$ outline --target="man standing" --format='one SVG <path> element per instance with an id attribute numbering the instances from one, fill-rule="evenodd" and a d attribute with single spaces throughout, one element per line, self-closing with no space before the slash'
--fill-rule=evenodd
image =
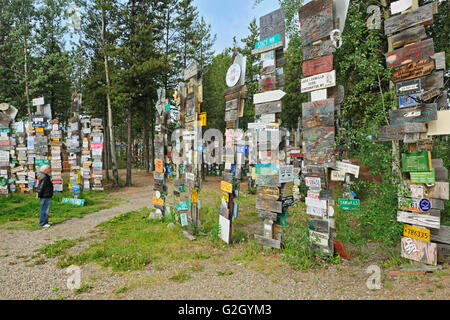
<path id="1" fill-rule="evenodd" d="M 53 195 L 53 184 L 49 175 L 50 171 L 50 167 L 47 165 L 41 166 L 39 180 L 36 190 L 36 199 L 40 198 L 41 200 L 40 214 L 39 223 L 41 227 L 45 228 L 49 228 L 51 226 L 48 222 L 48 215 L 50 207 L 50 201 Z"/>

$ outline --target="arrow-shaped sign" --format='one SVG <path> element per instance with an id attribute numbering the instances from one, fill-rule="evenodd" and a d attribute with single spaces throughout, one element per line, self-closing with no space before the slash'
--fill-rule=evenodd
<path id="1" fill-rule="evenodd" d="M 254 104 L 268 103 L 269 102 L 281 100 L 286 94 L 286 93 L 281 90 L 273 90 L 271 91 L 264 92 L 262 93 L 256 94 L 253 96 L 254 100 Z"/>

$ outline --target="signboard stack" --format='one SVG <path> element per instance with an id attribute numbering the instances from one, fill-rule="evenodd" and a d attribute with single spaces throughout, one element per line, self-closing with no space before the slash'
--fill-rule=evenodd
<path id="1" fill-rule="evenodd" d="M 51 176 L 54 189 L 55 192 L 63 192 L 62 163 L 61 153 L 62 147 L 62 130 L 59 123 L 58 119 L 53 119 L 52 122 L 50 136 L 50 143 L 49 141 L 50 149 L 50 158 Z"/>
<path id="2" fill-rule="evenodd" d="M 229 245 L 232 241 L 232 220 L 238 216 L 239 203 L 238 203 L 240 184 L 242 177 L 242 167 L 245 163 L 245 157 L 249 150 L 244 138 L 244 133 L 240 125 L 240 120 L 243 115 L 247 88 L 245 84 L 246 62 L 246 58 L 235 50 L 232 57 L 232 64 L 228 70 L 226 77 L 226 83 L 228 88 L 225 92 L 225 119 L 226 123 L 225 136 L 225 165 L 222 178 L 221 187 L 222 195 L 219 215 L 220 233 L 220 238 Z"/>
<path id="3" fill-rule="evenodd" d="M 11 129 L 7 127 L 0 123 L 0 197 L 5 196 L 9 194 L 9 187 L 8 189 L 10 174 L 10 157 L 11 145 L 10 141 L 11 141 L 10 135 Z"/>
<path id="4" fill-rule="evenodd" d="M 281 121 L 276 115 L 282 111 L 282 99 L 285 95 L 284 89 L 284 73 L 283 66 L 287 63 L 284 57 L 285 37 L 285 20 L 284 9 L 281 8 L 260 18 L 260 41 L 256 44 L 252 54 L 260 56 L 262 64 L 260 73 L 259 92 L 252 97 L 255 105 L 255 114 L 258 118 L 255 123 L 248 124 L 253 142 L 252 145 L 256 155 L 253 159 L 249 156 L 250 163 L 254 164 L 253 173 L 257 190 L 256 208 L 260 219 L 264 221 L 263 235 L 255 234 L 256 241 L 264 246 L 280 249 L 282 242 L 282 226 L 287 225 L 288 213 L 288 207 L 292 205 L 293 199 L 287 191 L 286 185 L 294 180 L 293 167 L 289 162 L 291 158 L 286 156 L 285 144 L 286 129 L 280 128 Z"/>
<path id="5" fill-rule="evenodd" d="M 103 180 L 103 166 L 102 159 L 104 144 L 103 123 L 102 119 L 97 118 L 93 118 L 91 121 L 90 143 L 92 164 L 91 167 L 91 189 L 94 191 L 103 191 L 102 178 Z"/>
<path id="6" fill-rule="evenodd" d="M 315 218 L 309 220 L 310 243 L 312 247 L 319 249 L 323 254 L 332 255 L 334 251 L 334 203 L 329 185 L 330 168 L 336 168 L 335 133 L 337 129 L 336 121 L 344 95 L 343 86 L 336 87 L 336 72 L 333 66 L 333 54 L 341 45 L 339 39 L 344 26 L 348 7 L 348 1 L 336 2 L 332 0 L 313 0 L 299 8 L 300 34 L 302 40 L 304 61 L 302 66 L 301 93 L 308 93 L 309 102 L 302 104 L 302 121 L 304 166 L 302 172 L 309 190 L 305 200 L 307 207 L 307 214 Z M 337 179 L 345 179 L 345 173 L 338 170 L 332 176 Z"/>
<path id="7" fill-rule="evenodd" d="M 437 2 L 418 7 L 411 3 L 398 10 L 394 10 L 402 0 L 391 3 L 391 17 L 385 21 L 385 33 L 389 41 L 389 51 L 386 55 L 386 64 L 393 69 L 391 80 L 395 83 L 397 93 L 399 100 L 399 109 L 390 110 L 390 126 L 380 128 L 379 141 L 402 141 L 408 146 L 408 153 L 402 155 L 402 170 L 404 181 L 399 187 L 397 221 L 405 224 L 401 245 L 401 254 L 404 258 L 435 266 L 437 262 L 450 261 L 450 235 L 445 227 L 441 226 L 440 210 L 444 209 L 444 200 L 449 200 L 448 172 L 441 159 L 432 159 L 433 140 L 429 136 L 450 134 L 450 129 L 438 110 L 438 102 L 444 82 L 432 80 L 442 77 L 440 69 L 445 67 L 445 54 L 435 53 L 433 39 L 426 39 L 425 26 L 433 24 L 433 15 L 437 13 Z M 442 129 L 434 131 L 432 126 L 438 124 Z"/>
<path id="8" fill-rule="evenodd" d="M 77 198 L 81 191 L 81 144 L 82 131 L 80 121 L 80 117 L 79 113 L 81 108 L 81 93 L 74 92 L 72 96 L 72 102 L 71 109 L 73 113 L 73 117 L 68 120 L 68 124 L 66 145 L 69 153 L 68 161 L 70 174 L 69 187 L 73 194 L 74 198 Z"/>

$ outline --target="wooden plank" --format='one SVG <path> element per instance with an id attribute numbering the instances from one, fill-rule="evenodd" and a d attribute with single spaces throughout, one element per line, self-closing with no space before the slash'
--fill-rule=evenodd
<path id="1" fill-rule="evenodd" d="M 234 182 L 234 178 L 233 174 L 228 172 L 224 171 L 222 177 L 223 180 L 228 183 L 233 184 Z"/>
<path id="2" fill-rule="evenodd" d="M 305 60 L 309 60 L 317 58 L 323 56 L 329 55 L 335 52 L 336 50 L 331 40 L 324 40 L 326 41 L 322 41 L 319 43 L 320 44 L 303 46 L 303 59 Z"/>
<path id="3" fill-rule="evenodd" d="M 265 46 L 260 47 L 257 49 L 252 50 L 252 55 L 256 55 L 273 50 L 284 47 L 285 43 L 282 39 L 281 41 Z"/>
<path id="4" fill-rule="evenodd" d="M 413 43 L 415 43 L 424 39 L 427 38 L 427 34 L 426 34 L 424 26 L 416 26 L 418 27 L 411 28 L 403 31 L 397 34 L 393 35 L 391 39 L 392 45 L 394 49 Z"/>
<path id="5" fill-rule="evenodd" d="M 335 133 L 335 129 L 334 125 L 329 127 L 313 128 L 307 129 L 303 131 L 304 147 L 304 153 L 307 158 L 311 153 L 317 154 L 334 154 Z"/>
<path id="6" fill-rule="evenodd" d="M 433 89 L 439 89 L 444 87 L 444 75 L 443 71 L 436 71 L 431 74 L 431 75 L 424 77 L 420 79 L 421 83 L 421 88 L 426 91 Z"/>
<path id="7" fill-rule="evenodd" d="M 314 0 L 300 7 L 298 11 L 300 21 L 304 20 L 308 17 L 313 16 L 328 8 L 332 7 L 334 1 L 330 0 Z"/>
<path id="8" fill-rule="evenodd" d="M 447 182 L 448 180 L 448 169 L 444 167 L 435 167 L 435 181 L 440 182 Z"/>
<path id="9" fill-rule="evenodd" d="M 437 243 L 437 248 L 438 262 L 441 263 L 450 263 L 450 245 Z"/>
<path id="10" fill-rule="evenodd" d="M 285 9 L 281 8 L 260 17 L 260 40 L 265 39 L 277 34 L 281 34 L 280 35 L 281 40 L 285 41 L 285 17 L 284 10 Z"/>
<path id="11" fill-rule="evenodd" d="M 425 58 L 433 56 L 435 54 L 434 50 L 434 46 L 433 39 L 428 39 L 419 43 L 410 45 L 387 53 L 386 56 L 386 60 L 387 66 L 392 67 L 398 66 L 411 63 Z"/>
<path id="12" fill-rule="evenodd" d="M 426 196 L 429 198 L 446 200 L 450 200 L 449 195 L 449 183 L 447 182 L 436 182 L 434 186 L 433 187 L 429 187 L 426 192 Z"/>
<path id="13" fill-rule="evenodd" d="M 280 201 L 275 201 L 260 199 L 257 198 L 256 200 L 256 204 L 255 205 L 256 209 L 274 212 L 278 213 L 282 213 L 282 202 Z"/>
<path id="14" fill-rule="evenodd" d="M 278 76 L 269 76 L 259 80 L 258 84 L 259 86 L 259 91 L 265 92 L 264 91 L 274 90 L 283 86 L 284 86 L 285 82 L 285 77 L 284 75 L 280 75 Z"/>
<path id="15" fill-rule="evenodd" d="M 280 186 L 279 180 L 279 176 L 277 175 L 265 175 L 257 174 L 256 177 L 255 184 L 258 186 L 272 187 L 276 187 Z"/>
<path id="16" fill-rule="evenodd" d="M 275 222 L 277 221 L 278 214 L 277 213 L 263 210 L 258 210 L 258 217 L 261 218 L 267 219 L 271 220 Z"/>
<path id="17" fill-rule="evenodd" d="M 316 232 L 329 233 L 330 228 L 328 220 L 318 219 L 308 219 L 308 226 L 309 230 L 316 231 Z"/>
<path id="18" fill-rule="evenodd" d="M 421 214 L 417 213 L 401 211 L 397 211 L 397 221 L 409 224 L 426 227 L 437 229 L 441 228 L 440 227 L 440 217 L 436 217 L 434 216 Z"/>
<path id="19" fill-rule="evenodd" d="M 328 233 L 319 232 L 311 230 L 309 230 L 309 238 L 311 243 L 315 245 L 326 247 L 328 247 L 329 235 Z"/>
<path id="20" fill-rule="evenodd" d="M 253 103 L 256 104 L 261 104 L 280 100 L 287 94 L 281 90 L 274 90 L 266 92 L 262 93 L 256 94 L 253 96 Z"/>
<path id="21" fill-rule="evenodd" d="M 401 244 L 401 256 L 408 259 L 427 264 L 433 265 L 437 265 L 437 247 L 436 243 L 432 243 L 406 237 L 402 237 Z"/>
<path id="22" fill-rule="evenodd" d="M 238 92 L 243 93 L 244 90 L 245 92 L 245 87 L 246 87 L 245 85 L 241 86 L 237 85 L 239 86 L 236 86 L 232 88 L 225 90 L 224 95 L 227 96 L 234 94 Z"/>
<path id="23" fill-rule="evenodd" d="M 255 107 L 255 115 L 270 114 L 274 113 L 278 113 L 282 111 L 282 105 L 281 101 L 272 101 L 274 102 L 270 102 L 261 104 L 256 104 Z"/>
<path id="24" fill-rule="evenodd" d="M 430 242 L 430 231 L 429 229 L 421 228 L 406 224 L 404 224 L 404 227 L 403 236 L 423 241 Z"/>
<path id="25" fill-rule="evenodd" d="M 185 68 L 184 75 L 184 80 L 186 81 L 193 77 L 197 75 L 198 71 L 198 65 L 196 63 L 192 63 L 186 70 Z"/>
<path id="26" fill-rule="evenodd" d="M 389 126 L 380 127 L 380 133 L 378 137 L 378 141 L 395 141 L 395 140 L 399 141 L 404 139 L 404 135 L 408 133 L 414 133 L 418 132 L 422 133 L 427 131 L 426 125 L 423 123 L 407 123 L 403 124 Z"/>
<path id="27" fill-rule="evenodd" d="M 436 53 L 430 57 L 435 61 L 435 64 L 436 70 L 444 70 L 446 67 L 446 57 L 445 52 L 438 52 L 440 53 Z"/>
<path id="28" fill-rule="evenodd" d="M 433 59 L 429 58 L 424 58 L 411 63 L 407 64 L 394 68 L 392 73 L 391 80 L 395 83 L 412 79 L 426 76 L 432 73 L 435 68 L 435 63 Z"/>
<path id="29" fill-rule="evenodd" d="M 331 71 L 333 70 L 333 55 L 329 55 L 315 59 L 306 61 L 303 62 L 302 67 L 302 71 L 304 76 L 310 76 Z"/>
<path id="30" fill-rule="evenodd" d="M 331 87 L 334 87 L 336 84 L 336 73 L 334 69 L 333 71 L 316 75 L 309 77 L 301 79 L 301 93 L 304 93 L 316 90 L 323 89 Z"/>
<path id="31" fill-rule="evenodd" d="M 265 247 L 270 247 L 278 249 L 282 248 L 281 247 L 281 241 L 279 240 L 272 239 L 266 238 L 262 236 L 258 235 L 254 235 L 255 239 L 256 242 L 264 246 Z"/>
<path id="32" fill-rule="evenodd" d="M 328 127 L 334 125 L 334 99 L 328 99 L 319 101 L 303 103 L 302 106 L 302 125 L 304 130 L 315 127 Z"/>
<path id="33" fill-rule="evenodd" d="M 450 244 L 450 226 L 447 226 L 441 225 L 440 229 L 438 230 L 435 229 L 431 230 L 431 241 L 436 242 L 444 243 L 446 244 Z"/>
<path id="34" fill-rule="evenodd" d="M 431 24 L 433 20 L 433 13 L 434 9 L 433 6 L 435 4 L 431 3 L 401 15 L 397 15 L 392 17 L 385 20 L 384 27 L 385 31 L 385 35 L 389 35 L 414 26 L 419 25 L 424 25 Z"/>

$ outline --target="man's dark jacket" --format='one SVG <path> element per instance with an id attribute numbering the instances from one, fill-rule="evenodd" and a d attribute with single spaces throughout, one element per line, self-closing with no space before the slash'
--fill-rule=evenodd
<path id="1" fill-rule="evenodd" d="M 53 194 L 53 184 L 51 180 L 50 176 L 44 173 L 41 173 L 39 179 L 38 185 L 36 189 L 36 190 L 38 194 L 39 198 L 44 198 L 44 199 L 48 198 L 52 198 Z"/>

